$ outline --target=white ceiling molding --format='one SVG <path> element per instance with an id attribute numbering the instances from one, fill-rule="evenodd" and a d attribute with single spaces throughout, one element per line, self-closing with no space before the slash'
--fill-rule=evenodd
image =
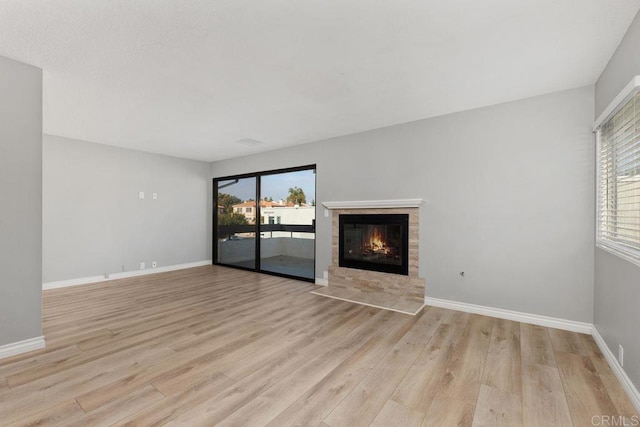
<path id="1" fill-rule="evenodd" d="M 420 198 L 416 199 L 402 199 L 380 200 L 352 201 L 330 201 L 321 203 L 326 209 L 369 209 L 392 208 L 414 208 L 422 206 L 424 204 L 424 200 Z"/>
<path id="2" fill-rule="evenodd" d="M 594 123 L 593 130 L 596 131 L 606 122 L 618 112 L 640 89 L 640 75 L 634 77 L 612 101 Z"/>

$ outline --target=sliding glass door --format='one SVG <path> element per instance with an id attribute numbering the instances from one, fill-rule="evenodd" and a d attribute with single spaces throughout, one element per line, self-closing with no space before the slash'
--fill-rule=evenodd
<path id="1" fill-rule="evenodd" d="M 216 218 L 216 239 L 214 240 L 218 263 L 250 269 L 256 269 L 256 227 L 255 223 L 256 207 L 256 177 L 247 177 L 218 181 L 215 186 L 217 206 L 215 218 Z"/>
<path id="2" fill-rule="evenodd" d="M 315 278 L 315 169 L 304 170 L 264 175 L 260 177 L 261 181 L 260 187 L 262 196 L 260 230 L 260 265 L 262 271 L 282 274 L 310 279 Z"/>
<path id="3" fill-rule="evenodd" d="M 271 171 L 214 179 L 214 263 L 311 281 L 315 276 L 315 165 L 295 168 Z"/>

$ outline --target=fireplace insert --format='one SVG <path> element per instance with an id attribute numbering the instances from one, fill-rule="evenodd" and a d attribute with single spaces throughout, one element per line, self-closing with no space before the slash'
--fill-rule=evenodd
<path id="1" fill-rule="evenodd" d="M 377 271 L 397 274 L 408 275 L 408 214 L 361 214 L 355 215 L 345 214 L 339 216 L 339 266 L 343 267 Z"/>

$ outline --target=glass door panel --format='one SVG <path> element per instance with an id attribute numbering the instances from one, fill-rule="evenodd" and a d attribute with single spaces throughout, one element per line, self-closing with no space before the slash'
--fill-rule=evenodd
<path id="1" fill-rule="evenodd" d="M 302 170 L 260 175 L 260 216 L 259 220 L 260 234 L 260 271 L 311 279 L 315 278 L 315 168 Z"/>
<path id="2" fill-rule="evenodd" d="M 230 265 L 243 268 L 256 269 L 256 177 L 249 178 L 231 179 L 217 182 L 217 186 L 214 190 L 217 194 L 216 212 L 214 214 L 216 244 L 216 263 Z"/>

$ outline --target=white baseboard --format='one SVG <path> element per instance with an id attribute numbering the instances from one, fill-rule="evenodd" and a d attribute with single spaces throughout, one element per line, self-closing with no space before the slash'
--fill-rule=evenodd
<path id="1" fill-rule="evenodd" d="M 325 279 L 316 277 L 315 280 L 315 284 L 317 285 L 324 286 L 328 286 L 328 279 Z"/>
<path id="2" fill-rule="evenodd" d="M 51 282 L 43 283 L 43 290 L 53 289 L 79 285 L 95 283 L 124 278 L 139 276 L 190 268 L 212 264 L 212 260 L 204 260 L 202 261 L 154 268 L 109 274 L 108 277 L 102 276 L 94 276 L 72 279 Z"/>
<path id="3" fill-rule="evenodd" d="M 45 348 L 46 343 L 45 342 L 44 336 L 37 337 L 21 341 L 0 346 L 0 359 L 1 359 L 32 351 L 40 349 Z"/>
<path id="4" fill-rule="evenodd" d="M 508 310 L 465 303 L 442 299 L 429 297 L 425 297 L 425 305 L 439 307 L 504 319 L 559 329 L 582 333 L 592 334 L 593 324 L 551 317 Z"/>
<path id="5" fill-rule="evenodd" d="M 601 352 L 605 357 L 611 369 L 614 373 L 626 392 L 635 408 L 640 413 L 640 393 L 627 375 L 625 371 L 616 358 L 595 326 L 593 326 L 592 335 Z"/>

